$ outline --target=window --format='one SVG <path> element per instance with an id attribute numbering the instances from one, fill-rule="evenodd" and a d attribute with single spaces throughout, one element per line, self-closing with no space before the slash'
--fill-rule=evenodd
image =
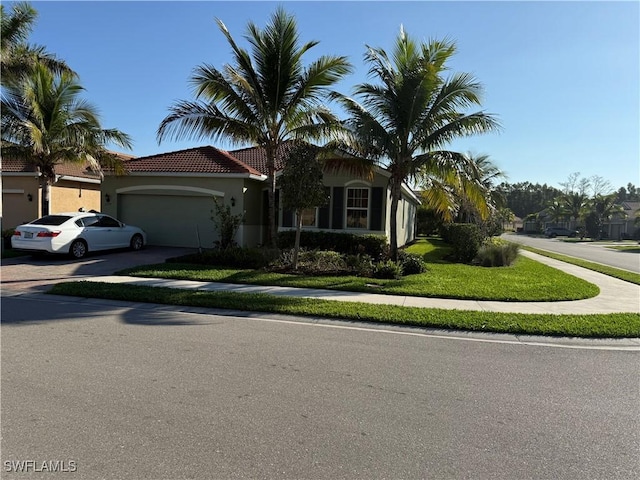
<path id="1" fill-rule="evenodd" d="M 317 208 L 309 208 L 307 209 L 303 209 L 301 214 L 302 220 L 302 227 L 317 227 Z"/>
<path id="2" fill-rule="evenodd" d="M 61 215 L 48 215 L 31 222 L 31 224 L 36 225 L 41 225 L 58 226 L 62 224 L 73 217 Z"/>
<path id="3" fill-rule="evenodd" d="M 101 216 L 100 219 L 99 226 L 101 227 L 118 228 L 121 226 L 119 222 L 111 217 L 107 216 Z"/>
<path id="4" fill-rule="evenodd" d="M 91 216 L 89 217 L 83 217 L 81 220 L 85 228 L 86 227 L 98 227 L 99 225 L 99 218 L 96 216 Z"/>
<path id="5" fill-rule="evenodd" d="M 368 229 L 369 197 L 369 188 L 347 188 L 346 223 L 346 228 L 364 229 Z"/>

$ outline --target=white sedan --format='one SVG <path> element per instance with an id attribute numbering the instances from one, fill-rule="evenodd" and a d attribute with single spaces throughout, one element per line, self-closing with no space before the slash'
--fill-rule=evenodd
<path id="1" fill-rule="evenodd" d="M 100 213 L 90 212 L 75 212 L 48 215 L 28 223 L 16 227 L 11 240 L 12 248 L 17 250 L 69 254 L 76 258 L 82 258 L 89 252 L 122 248 L 130 248 L 134 250 L 140 250 L 146 243 L 146 234 L 142 229 L 130 225 L 126 225 L 112 217 Z"/>

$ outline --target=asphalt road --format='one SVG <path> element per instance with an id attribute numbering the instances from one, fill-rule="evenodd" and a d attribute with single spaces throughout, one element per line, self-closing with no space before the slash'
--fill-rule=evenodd
<path id="1" fill-rule="evenodd" d="M 628 270 L 633 272 L 640 273 L 640 254 L 615 250 L 598 243 L 573 243 L 565 242 L 560 238 L 550 239 L 542 237 L 533 237 L 525 235 L 519 235 L 507 234 L 502 237 L 508 240 L 530 246 L 599 263 L 617 268 Z M 611 242 L 611 244 L 616 244 L 616 242 Z M 640 247 L 640 245 L 634 245 Z"/>
<path id="2" fill-rule="evenodd" d="M 639 352 L 524 344 L 507 336 L 482 337 L 493 342 L 511 338 L 513 342 L 493 343 L 469 336 L 459 339 L 407 329 L 376 329 L 366 325 L 298 321 L 277 317 L 213 315 L 210 311 L 29 295 L 2 297 L 2 478 L 120 478 L 124 479 L 325 478 L 629 479 L 640 478 Z M 71 463 L 75 474 L 15 474 L 6 467 L 27 460 Z M 583 342 L 597 348 L 611 342 Z M 573 347 L 584 343 L 566 341 Z"/>

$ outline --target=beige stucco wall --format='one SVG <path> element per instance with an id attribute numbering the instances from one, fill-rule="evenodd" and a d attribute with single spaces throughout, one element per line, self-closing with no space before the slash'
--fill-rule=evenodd
<path id="1" fill-rule="evenodd" d="M 39 213 L 38 208 L 40 204 L 39 199 L 38 180 L 32 176 L 9 176 L 3 175 L 2 182 L 2 198 L 3 208 L 2 229 L 8 229 L 35 219 L 39 217 Z M 32 200 L 27 200 L 30 193 Z"/>
<path id="2" fill-rule="evenodd" d="M 50 198 L 50 213 L 71 212 L 77 211 L 83 207 L 86 211 L 100 209 L 100 184 L 89 183 L 73 181 L 60 180 L 51 187 Z"/>
<path id="3" fill-rule="evenodd" d="M 32 175 L 16 176 L 4 174 L 2 180 L 3 210 L 3 229 L 12 228 L 23 223 L 36 219 L 42 216 L 40 209 L 42 192 L 39 186 L 38 179 Z M 50 213 L 77 211 L 82 207 L 87 210 L 100 208 L 100 184 L 61 180 L 50 188 Z M 29 194 L 33 200 L 27 199 Z"/>

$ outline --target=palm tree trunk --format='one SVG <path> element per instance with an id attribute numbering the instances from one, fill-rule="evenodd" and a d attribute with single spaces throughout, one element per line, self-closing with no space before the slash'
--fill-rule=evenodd
<path id="1" fill-rule="evenodd" d="M 391 182 L 391 196 L 390 219 L 390 250 L 391 260 L 397 261 L 398 253 L 397 224 L 397 213 L 400 197 L 400 189 L 401 183 L 397 179 L 392 177 Z"/>
<path id="2" fill-rule="evenodd" d="M 51 187 L 49 179 L 45 177 L 45 181 L 41 183 L 42 194 L 41 199 L 41 211 L 39 217 L 45 216 L 50 214 L 50 193 Z"/>
<path id="3" fill-rule="evenodd" d="M 294 248 L 293 267 L 294 270 L 297 270 L 298 262 L 298 257 L 300 245 L 300 241 L 302 222 L 302 211 L 298 209 L 295 213 L 296 215 L 296 232 Z"/>
<path id="4" fill-rule="evenodd" d="M 276 183 L 275 168 L 275 149 L 268 146 L 265 149 L 267 160 L 267 168 L 269 177 L 268 180 L 269 185 L 268 198 L 268 233 L 267 244 L 272 248 L 277 248 L 277 228 L 275 202 Z"/>

